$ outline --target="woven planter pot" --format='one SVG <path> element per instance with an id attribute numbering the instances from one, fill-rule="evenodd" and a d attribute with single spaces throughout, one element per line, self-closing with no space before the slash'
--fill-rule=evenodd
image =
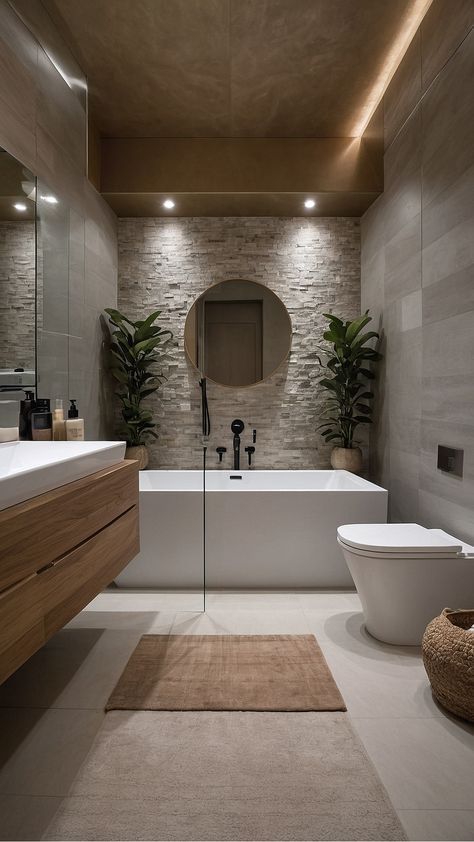
<path id="1" fill-rule="evenodd" d="M 362 453 L 359 447 L 350 448 L 334 447 L 332 448 L 330 462 L 334 470 L 346 470 L 358 474 L 362 471 Z"/>
<path id="2" fill-rule="evenodd" d="M 474 722 L 474 632 L 467 631 L 474 623 L 474 610 L 456 610 L 444 609 L 442 614 L 429 623 L 425 631 L 422 642 L 423 661 L 432 687 L 433 695 L 447 710 L 469 721 Z"/>
<path id="3" fill-rule="evenodd" d="M 138 461 L 139 465 L 139 470 L 145 470 L 148 464 L 149 458 L 147 447 L 144 445 L 140 445 L 138 446 L 127 446 L 125 456 L 126 460 L 127 459 Z"/>

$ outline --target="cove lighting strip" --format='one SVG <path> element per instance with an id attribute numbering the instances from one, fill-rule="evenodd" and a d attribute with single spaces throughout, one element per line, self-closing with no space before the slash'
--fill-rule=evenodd
<path id="1" fill-rule="evenodd" d="M 386 58 L 354 128 L 350 136 L 361 137 L 365 131 L 388 86 L 403 58 L 414 36 L 433 0 L 413 0 L 411 7 L 405 16 L 400 30 Z"/>

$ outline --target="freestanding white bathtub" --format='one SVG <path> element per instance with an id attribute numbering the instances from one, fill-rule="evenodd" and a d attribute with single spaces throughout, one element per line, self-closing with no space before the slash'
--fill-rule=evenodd
<path id="1" fill-rule="evenodd" d="M 203 547 L 206 552 L 205 585 L 210 588 L 330 588 L 353 587 L 353 582 L 337 540 L 336 530 L 341 524 L 387 522 L 387 491 L 346 471 L 206 471 L 206 494 L 204 496 L 202 471 L 151 471 L 140 472 L 140 531 L 141 551 L 116 580 L 118 587 L 170 589 L 200 588 L 203 584 Z"/>

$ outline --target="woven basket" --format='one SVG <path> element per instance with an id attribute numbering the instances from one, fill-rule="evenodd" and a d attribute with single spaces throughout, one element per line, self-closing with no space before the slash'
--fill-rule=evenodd
<path id="1" fill-rule="evenodd" d="M 446 608 L 440 615 L 430 622 L 425 631 L 422 642 L 422 650 L 424 665 L 430 681 L 435 698 L 449 711 L 469 721 L 474 722 L 474 632 L 467 631 L 474 623 L 474 610 L 453 610 Z"/>

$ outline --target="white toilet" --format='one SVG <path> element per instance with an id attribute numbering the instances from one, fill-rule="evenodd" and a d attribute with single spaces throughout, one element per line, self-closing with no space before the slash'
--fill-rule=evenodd
<path id="1" fill-rule="evenodd" d="M 387 524 L 353 524 L 340 526 L 337 531 L 337 537 L 361 600 L 367 630 L 374 637 L 386 643 L 402 645 L 419 645 L 427 624 L 445 608 L 474 608 L 474 547 L 465 544 L 441 530 L 429 529 L 413 523 Z"/>

